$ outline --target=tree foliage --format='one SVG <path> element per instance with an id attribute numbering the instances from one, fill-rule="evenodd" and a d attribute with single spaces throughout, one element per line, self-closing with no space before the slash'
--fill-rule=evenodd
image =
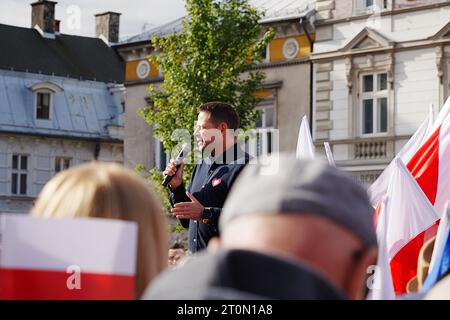
<path id="1" fill-rule="evenodd" d="M 254 64 L 261 61 L 263 53 L 274 34 L 272 29 L 265 31 L 259 22 L 264 13 L 249 5 L 248 0 L 186 0 L 187 15 L 183 22 L 182 31 L 163 37 L 155 37 L 152 41 L 152 45 L 155 50 L 149 60 L 160 67 L 164 77 L 163 83 L 149 86 L 149 97 L 152 102 L 151 106 L 141 109 L 140 114 L 153 129 L 154 134 L 162 141 L 165 149 L 177 153 L 176 146 L 180 144 L 172 135 L 175 129 L 183 129 L 190 133 L 192 144 L 194 127 L 197 117 L 197 107 L 206 102 L 215 101 L 225 101 L 234 105 L 240 118 L 241 128 L 245 129 L 253 127 L 258 116 L 255 107 L 259 101 L 255 93 L 262 88 L 265 77 L 264 73 L 252 70 Z M 149 177 L 159 186 L 162 180 L 161 172 L 153 168 L 149 173 Z M 184 179 L 189 179 L 194 165 L 186 165 Z"/>
<path id="2" fill-rule="evenodd" d="M 156 37 L 151 41 L 156 53 L 150 57 L 162 70 L 164 81 L 161 85 L 151 85 L 149 89 L 152 106 L 141 110 L 141 114 L 150 125 L 154 125 L 154 134 L 163 141 L 166 150 L 172 150 L 179 142 L 172 140 L 173 129 L 186 129 L 192 134 L 197 116 L 196 109 L 200 104 L 211 101 L 225 101 L 234 105 L 239 115 L 242 129 L 253 127 L 258 115 L 255 109 L 258 99 L 254 93 L 261 89 L 265 77 L 263 73 L 252 71 L 250 66 L 261 60 L 262 54 L 273 35 L 272 29 L 264 33 L 259 21 L 264 13 L 249 5 L 247 0 L 186 0 L 187 17 L 183 22 L 182 31 L 165 37 Z"/>

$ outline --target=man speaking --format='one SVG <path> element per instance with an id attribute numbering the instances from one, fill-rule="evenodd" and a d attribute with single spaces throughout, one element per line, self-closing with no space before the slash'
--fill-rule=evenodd
<path id="1" fill-rule="evenodd" d="M 167 166 L 164 172 L 165 176 L 172 176 L 169 185 L 171 203 L 173 207 L 171 211 L 173 215 L 179 219 L 182 226 L 188 230 L 188 236 L 189 250 L 194 253 L 205 248 L 211 238 L 219 235 L 218 226 L 218 220 L 225 200 L 236 178 L 243 168 L 249 162 L 249 155 L 239 148 L 236 139 L 235 132 L 239 126 L 239 118 L 234 108 L 230 104 L 222 102 L 210 102 L 199 106 L 198 111 L 198 117 L 195 130 L 195 135 L 199 148 L 202 153 L 202 161 L 195 166 L 187 191 L 182 182 L 184 163 L 177 169 L 176 162 L 172 160 Z"/>

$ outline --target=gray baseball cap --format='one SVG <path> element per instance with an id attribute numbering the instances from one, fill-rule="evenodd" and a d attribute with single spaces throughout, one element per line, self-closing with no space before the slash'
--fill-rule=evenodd
<path id="1" fill-rule="evenodd" d="M 232 220 L 254 214 L 266 214 L 287 213 L 300 214 L 305 213 L 316 214 L 329 219 L 344 227 L 356 236 L 367 246 L 376 246 L 377 242 L 373 219 L 373 210 L 365 190 L 351 176 L 321 160 L 300 160 L 291 154 L 276 153 L 259 159 L 257 164 L 249 164 L 238 177 L 226 201 L 220 217 L 219 227 L 222 231 L 227 225 Z"/>

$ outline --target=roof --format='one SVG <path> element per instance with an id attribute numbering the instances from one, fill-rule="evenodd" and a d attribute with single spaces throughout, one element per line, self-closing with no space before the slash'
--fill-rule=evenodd
<path id="1" fill-rule="evenodd" d="M 87 37 L 60 34 L 56 34 L 54 39 L 45 38 L 35 29 L 12 26 L 0 24 L 0 69 L 12 70 L 32 73 L 53 75 L 111 83 L 124 83 L 124 63 L 116 52 L 100 39 Z"/>
<path id="2" fill-rule="evenodd" d="M 250 4 L 257 8 L 265 9 L 265 17 L 259 22 L 264 23 L 295 19 L 305 17 L 314 12 L 315 10 L 315 0 L 250 0 Z"/>
<path id="3" fill-rule="evenodd" d="M 108 127 L 123 126 L 121 99 L 120 92 L 111 92 L 116 89 L 110 90 L 111 85 L 102 82 L 92 81 L 83 81 L 61 77 L 43 75 L 12 71 L 0 70 L 0 132 L 13 132 L 23 134 L 53 136 L 63 136 L 67 138 L 111 140 L 118 139 L 109 132 Z M 46 86 L 54 89 L 50 120 L 37 120 L 35 116 L 35 95 L 33 90 L 42 86 Z"/>
<path id="4" fill-rule="evenodd" d="M 168 23 L 155 27 L 140 34 L 130 37 L 119 43 L 119 45 L 122 45 L 147 41 L 151 39 L 156 36 L 159 37 L 163 37 L 182 31 L 182 23 L 187 17 L 182 17 Z"/>
<path id="5" fill-rule="evenodd" d="M 250 0 L 250 4 L 257 8 L 264 10 L 265 16 L 260 21 L 260 23 L 268 23 L 302 18 L 303 17 L 307 17 L 315 12 L 315 0 Z M 153 28 L 140 34 L 130 37 L 119 43 L 119 46 L 141 42 L 148 41 L 156 36 L 163 37 L 178 32 L 182 30 L 182 21 L 188 17 L 182 17 L 168 23 Z"/>

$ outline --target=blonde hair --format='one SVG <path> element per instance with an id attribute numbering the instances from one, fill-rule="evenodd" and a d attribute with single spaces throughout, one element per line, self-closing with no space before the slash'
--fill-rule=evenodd
<path id="1" fill-rule="evenodd" d="M 117 219 L 138 222 L 138 244 L 136 274 L 136 297 L 140 297 L 149 282 L 168 265 L 168 230 L 161 203 L 156 195 L 152 184 L 140 177 L 135 173 L 117 164 L 111 164 L 96 162 L 91 162 L 60 172 L 46 184 L 39 196 L 32 210 L 32 215 L 42 217 L 91 217 Z"/>

